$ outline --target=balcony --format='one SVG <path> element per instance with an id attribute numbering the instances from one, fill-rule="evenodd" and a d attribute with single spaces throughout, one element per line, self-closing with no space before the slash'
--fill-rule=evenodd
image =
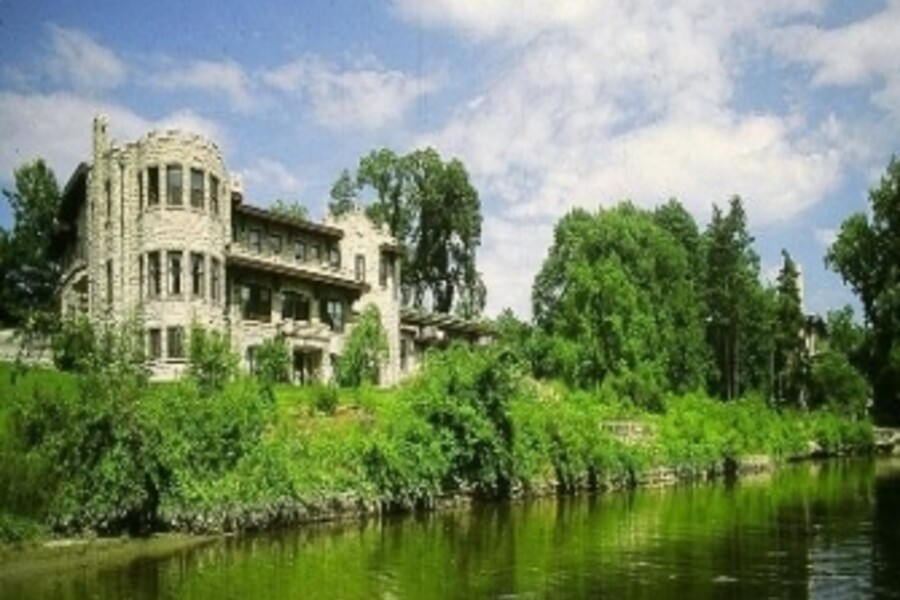
<path id="1" fill-rule="evenodd" d="M 340 269 L 335 269 L 318 262 L 301 262 L 283 254 L 277 254 L 258 252 L 238 243 L 232 243 L 227 258 L 227 265 L 252 270 L 267 272 L 294 278 L 305 281 L 310 281 L 350 290 L 356 293 L 361 294 L 369 290 L 369 286 L 365 283 L 357 281 L 349 274 Z"/>

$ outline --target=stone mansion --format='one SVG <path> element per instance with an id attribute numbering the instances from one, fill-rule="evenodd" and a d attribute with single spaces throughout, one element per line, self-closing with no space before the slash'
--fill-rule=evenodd
<path id="1" fill-rule="evenodd" d="M 478 342 L 487 334 L 484 326 L 448 315 L 430 314 L 401 306 L 399 244 L 358 210 L 314 224 L 247 204 L 239 178 L 228 173 L 217 145 L 201 136 L 175 131 L 153 131 L 134 142 L 118 145 L 108 141 L 106 118 L 94 119 L 92 161 L 79 164 L 63 191 L 54 245 L 64 264 L 59 296 L 63 316 L 85 315 L 98 324 L 135 320 L 142 328 L 153 377 L 163 379 L 175 377 L 184 368 L 191 323 L 227 331 L 244 368 L 252 369 L 255 349 L 268 338 L 283 335 L 292 354 L 292 377 L 297 383 L 331 379 L 334 363 L 357 316 L 369 303 L 377 305 L 388 337 L 389 359 L 381 369 L 380 384 L 392 385 L 414 370 L 424 349 L 457 338 Z"/>

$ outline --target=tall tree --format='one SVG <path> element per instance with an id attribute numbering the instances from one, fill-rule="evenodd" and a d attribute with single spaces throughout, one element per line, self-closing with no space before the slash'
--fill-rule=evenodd
<path id="1" fill-rule="evenodd" d="M 400 156 L 388 149 L 374 151 L 361 158 L 356 176 L 356 184 L 360 190 L 373 190 L 376 197 L 366 206 L 366 214 L 377 224 L 386 226 L 390 232 L 404 247 L 401 266 L 404 293 L 417 308 L 429 305 L 436 311 L 448 313 L 454 311 L 468 317 L 479 315 L 485 303 L 485 289 L 476 265 L 476 256 L 481 238 L 481 207 L 477 192 L 471 184 L 465 166 L 457 158 L 446 161 L 431 147 Z M 342 196 L 348 196 L 351 190 L 343 173 L 334 186 Z"/>
<path id="2" fill-rule="evenodd" d="M 358 189 L 358 185 L 351 176 L 348 170 L 344 169 L 333 185 L 330 191 L 330 195 L 331 199 L 328 204 L 329 212 L 334 216 L 339 216 L 350 211 L 356 206 Z"/>
<path id="3" fill-rule="evenodd" d="M 826 263 L 841 275 L 861 300 L 869 337 L 865 359 L 867 374 L 873 390 L 876 417 L 886 422 L 900 423 L 900 267 L 900 163 L 893 157 L 879 186 L 869 191 L 869 205 L 871 217 L 863 213 L 854 214 L 843 222 L 836 240 L 827 253 Z"/>
<path id="4" fill-rule="evenodd" d="M 52 171 L 41 158 L 20 166 L 14 172 L 16 191 L 3 190 L 3 194 L 11 206 L 14 222 L 12 229 L 8 232 L 0 230 L 0 299 L 0 316 L 14 323 L 20 323 L 32 312 L 52 309 L 54 296 L 60 273 L 60 265 L 52 256 L 50 245 L 60 201 L 60 194 L 56 179 Z"/>
<path id="5" fill-rule="evenodd" d="M 685 250 L 669 233 L 656 225 L 650 214 L 625 203 L 611 209 L 602 209 L 594 215 L 579 209 L 567 214 L 556 226 L 554 242 L 533 287 L 533 307 L 540 356 L 537 360 L 539 374 L 565 377 L 572 384 L 585 387 L 599 385 L 609 375 L 625 375 L 639 370 L 667 388 L 679 390 L 695 389 L 702 384 L 705 365 L 701 316 L 698 312 L 695 292 L 690 282 L 688 262 Z"/>
<path id="6" fill-rule="evenodd" d="M 776 317 L 774 333 L 774 348 L 773 363 L 775 395 L 781 402 L 797 406 L 805 405 L 804 391 L 808 362 L 803 335 L 805 322 L 800 295 L 799 270 L 788 252 L 782 251 L 783 262 L 777 277 L 776 294 Z"/>
<path id="7" fill-rule="evenodd" d="M 759 360 L 757 348 L 747 343 L 751 338 L 761 338 L 751 335 L 759 324 L 754 309 L 762 309 L 766 300 L 759 281 L 759 260 L 752 247 L 753 237 L 748 233 L 746 217 L 741 199 L 736 196 L 730 200 L 727 214 L 723 214 L 720 208 L 714 204 L 711 221 L 705 233 L 706 264 L 705 295 L 707 312 L 707 338 L 712 349 L 715 370 L 711 384 L 712 391 L 727 399 L 735 398 L 750 386 L 748 381 L 742 381 L 742 376 L 749 375 L 744 367 L 749 363 L 756 366 Z"/>

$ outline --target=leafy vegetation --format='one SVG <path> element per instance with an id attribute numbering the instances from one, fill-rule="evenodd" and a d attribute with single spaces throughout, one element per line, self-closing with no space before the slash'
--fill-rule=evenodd
<path id="1" fill-rule="evenodd" d="M 359 318 L 355 321 L 345 343 L 343 351 L 337 362 L 335 377 L 337 384 L 344 387 L 358 387 L 365 384 L 373 385 L 378 383 L 381 368 L 390 355 L 387 338 L 377 306 L 371 304 L 366 306 Z"/>
<path id="2" fill-rule="evenodd" d="M 465 316 L 478 316 L 484 308 L 486 290 L 475 263 L 477 249 L 481 241 L 481 206 L 477 191 L 471 184 L 465 166 L 457 158 L 445 162 L 434 148 L 419 149 L 401 157 L 387 147 L 371 152 L 361 158 L 354 178 L 347 170 L 343 171 L 331 190 L 330 212 L 336 215 L 346 213 L 359 203 L 359 192 L 372 191 L 376 195 L 366 207 L 366 214 L 377 224 L 385 226 L 404 248 L 401 258 L 401 275 L 404 292 L 415 307 L 427 306 L 438 312 L 449 313 L 455 311 Z"/>

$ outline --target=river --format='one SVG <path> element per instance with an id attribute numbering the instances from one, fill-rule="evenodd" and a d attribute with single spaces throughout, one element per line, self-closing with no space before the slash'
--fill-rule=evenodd
<path id="1" fill-rule="evenodd" d="M 900 598 L 900 458 L 797 464 L 763 477 L 746 478 L 732 484 L 717 483 L 482 506 L 467 510 L 301 528 L 296 530 L 220 540 L 163 557 L 136 559 L 127 563 L 63 569 L 38 576 L 0 578 L 0 599 L 247 599 L 336 598 L 359 599 L 514 598 L 708 598 Z"/>

